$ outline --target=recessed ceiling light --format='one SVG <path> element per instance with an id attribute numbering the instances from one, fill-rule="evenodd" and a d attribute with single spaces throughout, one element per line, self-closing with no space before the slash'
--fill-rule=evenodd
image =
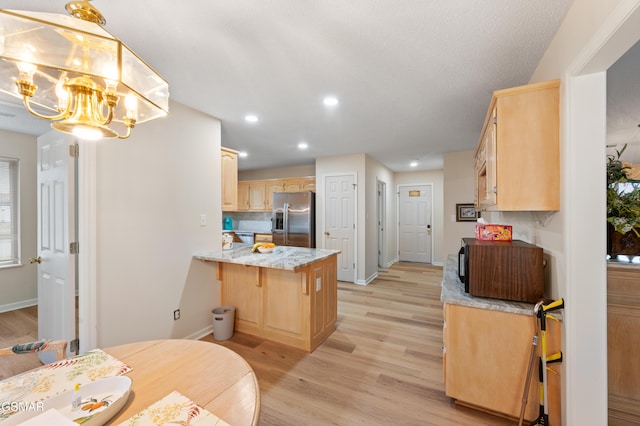
<path id="1" fill-rule="evenodd" d="M 418 165 L 418 161 L 413 161 L 410 163 L 410 167 L 417 167 Z"/>
<path id="2" fill-rule="evenodd" d="M 339 101 L 336 97 L 332 96 L 328 96 L 323 99 L 323 101 L 324 105 L 328 107 L 333 107 L 338 105 L 339 103 Z"/>
<path id="3" fill-rule="evenodd" d="M 249 114 L 245 116 L 245 121 L 246 121 L 250 123 L 255 123 L 259 121 L 259 117 L 253 114 Z"/>
<path id="4" fill-rule="evenodd" d="M 298 143 L 298 148 L 302 150 L 306 149 L 308 148 L 308 144 L 305 142 L 302 142 Z"/>
<path id="5" fill-rule="evenodd" d="M 248 156 L 248 153 L 246 151 L 242 151 L 238 153 L 238 156 L 242 158 L 244 158 Z"/>

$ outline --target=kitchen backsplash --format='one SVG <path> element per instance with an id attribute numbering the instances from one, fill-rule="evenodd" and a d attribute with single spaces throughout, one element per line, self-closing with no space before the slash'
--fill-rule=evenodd
<path id="1" fill-rule="evenodd" d="M 230 217 L 233 222 L 233 229 L 238 230 L 250 230 L 260 232 L 271 232 L 271 212 L 223 212 L 222 218 Z"/>

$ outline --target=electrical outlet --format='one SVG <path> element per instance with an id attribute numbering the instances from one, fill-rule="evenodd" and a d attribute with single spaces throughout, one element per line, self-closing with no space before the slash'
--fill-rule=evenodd
<path id="1" fill-rule="evenodd" d="M 176 309 L 178 310 L 174 310 L 173 314 L 174 320 L 179 320 L 180 318 L 180 309 Z"/>

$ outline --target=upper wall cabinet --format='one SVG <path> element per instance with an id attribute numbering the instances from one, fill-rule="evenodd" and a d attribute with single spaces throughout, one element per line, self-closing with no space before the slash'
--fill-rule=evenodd
<path id="1" fill-rule="evenodd" d="M 303 177 L 299 178 L 270 179 L 251 181 L 239 181 L 237 187 L 237 210 L 242 211 L 271 211 L 273 194 L 275 192 L 315 191 L 315 177 Z"/>
<path id="2" fill-rule="evenodd" d="M 236 211 L 238 206 L 237 194 L 238 188 L 238 152 L 227 148 L 221 147 L 221 180 L 222 186 L 221 190 L 222 200 L 222 211 Z"/>
<path id="3" fill-rule="evenodd" d="M 494 211 L 554 211 L 560 208 L 559 111 L 559 80 L 505 89 L 494 92 L 488 111 L 476 152 L 475 160 L 476 178 L 476 207 L 481 210 Z"/>

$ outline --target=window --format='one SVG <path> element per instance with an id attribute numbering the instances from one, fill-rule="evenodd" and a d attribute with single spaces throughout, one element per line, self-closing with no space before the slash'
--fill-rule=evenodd
<path id="1" fill-rule="evenodd" d="M 0 267 L 19 264 L 19 211 L 18 178 L 19 160 L 5 157 L 0 157 Z"/>

